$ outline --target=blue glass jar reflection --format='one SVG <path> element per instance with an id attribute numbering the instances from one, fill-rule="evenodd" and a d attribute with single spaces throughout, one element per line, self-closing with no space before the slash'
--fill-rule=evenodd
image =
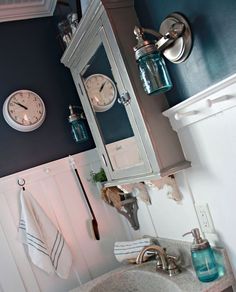
<path id="1" fill-rule="evenodd" d="M 150 95 L 155 95 L 161 93 L 163 93 L 171 89 L 172 87 L 173 86 L 169 75 L 163 58 L 161 56 L 159 52 L 152 52 L 154 53 L 144 55 L 137 60 L 139 67 L 140 76 L 145 92 Z"/>
<path id="2" fill-rule="evenodd" d="M 84 120 L 78 118 L 78 119 L 73 120 L 71 123 L 72 134 L 75 141 L 78 142 L 83 142 L 89 139 Z"/>
<path id="3" fill-rule="evenodd" d="M 77 114 L 78 113 L 74 113 L 74 108 L 79 108 L 81 111 L 81 108 L 82 107 L 69 105 L 70 114 L 68 119 L 70 124 L 71 124 L 71 128 L 73 137 L 76 142 L 83 142 L 87 140 L 88 140 L 89 136 L 87 131 L 85 122 L 83 117 L 83 113 Z"/>

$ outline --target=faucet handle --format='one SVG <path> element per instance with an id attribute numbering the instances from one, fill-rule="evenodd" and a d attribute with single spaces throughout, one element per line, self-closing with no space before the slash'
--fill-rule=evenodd
<path id="1" fill-rule="evenodd" d="M 156 254 L 156 269 L 161 269 L 162 267 L 162 262 L 160 257 L 159 254 Z"/>
<path id="2" fill-rule="evenodd" d="M 180 261 L 180 256 L 169 255 L 167 252 L 167 248 L 165 248 L 163 247 L 164 254 L 168 262 L 168 260 L 170 260 L 176 262 L 174 263 L 179 263 Z M 158 253 L 157 256 L 159 256 Z"/>
<path id="3" fill-rule="evenodd" d="M 167 255 L 167 259 L 171 261 L 174 261 L 176 263 L 180 263 L 181 259 L 180 260 L 180 256 L 177 256 Z"/>
<path id="4" fill-rule="evenodd" d="M 168 263 L 168 267 L 167 269 L 170 277 L 171 276 L 176 275 L 180 273 L 181 271 L 180 267 L 177 264 L 176 260 L 174 258 L 176 257 L 171 257 L 173 256 L 169 257 Z"/>

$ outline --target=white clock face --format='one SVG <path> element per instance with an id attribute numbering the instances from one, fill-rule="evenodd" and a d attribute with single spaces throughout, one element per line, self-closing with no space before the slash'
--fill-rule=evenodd
<path id="1" fill-rule="evenodd" d="M 45 118 L 45 107 L 43 102 L 41 98 L 35 93 L 29 90 L 20 90 L 11 94 L 6 100 L 3 106 L 3 114 L 6 121 L 10 126 L 17 130 L 26 132 L 34 130 L 38 128 L 43 122 Z"/>
<path id="2" fill-rule="evenodd" d="M 92 105 L 95 111 L 98 112 L 102 112 L 106 111 L 112 107 L 116 99 L 117 95 L 117 90 L 115 85 L 113 81 L 108 77 L 102 74 L 96 74 L 89 76 L 85 81 L 85 86 Z"/>

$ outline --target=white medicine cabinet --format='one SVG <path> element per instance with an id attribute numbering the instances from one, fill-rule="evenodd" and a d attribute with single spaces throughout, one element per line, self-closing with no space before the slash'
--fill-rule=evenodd
<path id="1" fill-rule="evenodd" d="M 104 169 L 108 179 L 107 186 L 145 180 L 149 180 L 172 174 L 191 165 L 185 159 L 177 135 L 172 129 L 167 118 L 162 115 L 162 111 L 166 110 L 168 106 L 164 95 L 154 96 L 147 96 L 141 86 L 137 66 L 133 52 L 133 48 L 135 44 L 134 27 L 139 24 L 133 5 L 133 0 L 96 0 L 92 1 L 80 22 L 76 32 L 61 59 L 62 63 L 70 69 L 82 104 Z"/>

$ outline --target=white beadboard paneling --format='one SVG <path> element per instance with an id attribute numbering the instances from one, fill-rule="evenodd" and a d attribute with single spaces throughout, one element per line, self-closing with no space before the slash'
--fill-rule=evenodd
<path id="1" fill-rule="evenodd" d="M 188 128 L 182 129 L 179 133 L 186 156 L 192 161 L 193 167 L 187 171 L 189 182 L 191 186 L 196 203 L 208 203 L 209 207 L 216 230 L 222 242 L 228 249 L 230 259 L 236 275 L 236 235 L 232 229 L 236 218 L 235 208 L 236 204 L 235 194 L 236 186 L 236 136 L 235 132 L 236 124 L 236 109 L 234 108 L 221 113 L 216 116 L 198 123 Z"/>
<path id="2" fill-rule="evenodd" d="M 48 215 L 52 221 L 59 229 L 62 233 L 64 237 L 70 248 L 73 255 L 73 266 L 68 280 L 64 281 L 55 275 L 51 276 L 48 280 L 48 275 L 41 271 L 37 268 L 33 266 L 35 272 L 42 291 L 53 291 L 53 289 L 57 291 L 64 291 L 69 288 L 73 287 L 80 284 L 80 277 L 77 277 L 75 270 L 76 257 L 79 246 L 77 242 L 74 244 L 73 231 L 70 227 L 72 226 L 69 221 L 67 213 L 63 205 L 60 194 L 54 181 L 54 177 L 49 175 L 48 178 L 32 183 L 28 188 Z M 90 278 L 84 278 L 84 276 L 87 276 L 87 271 L 82 275 L 82 270 L 76 270 L 80 274 L 81 271 L 81 277 L 85 280 L 89 280 Z M 86 265 L 85 265 L 81 258 L 80 260 L 81 265 L 86 269 Z M 66 183 L 63 179 L 60 183 Z M 70 189 L 70 185 L 68 183 L 68 189 Z"/>
<path id="3" fill-rule="evenodd" d="M 152 204 L 148 207 L 149 211 L 144 213 L 142 209 L 139 217 L 142 225 L 148 224 L 147 217 L 149 213 L 150 220 L 154 227 L 151 228 L 156 232 L 150 235 L 179 240 L 187 240 L 183 239 L 182 235 L 193 228 L 199 226 L 198 221 L 196 216 L 192 199 L 190 193 L 186 190 L 186 186 L 185 182 L 181 181 L 185 176 L 178 178 L 179 187 L 182 194 L 183 198 L 181 202 L 177 202 L 173 200 L 168 198 L 168 190 L 164 185 L 163 189 L 158 190 L 157 188 L 153 189 L 151 187 L 149 192 Z M 149 228 L 151 223 L 149 223 L 149 226 L 146 226 L 146 230 Z M 144 225 L 141 230 L 145 230 Z M 192 240 L 191 238 L 188 240 Z M 183 185 L 185 188 L 184 190 Z"/>
<path id="4" fill-rule="evenodd" d="M 155 236 L 166 238 L 187 241 L 192 241 L 191 237 L 187 238 L 183 238 L 182 235 L 193 228 L 199 227 L 199 225 L 194 206 L 194 200 L 192 196 L 191 190 L 188 186 L 184 172 L 182 172 L 175 175 L 176 180 L 180 191 L 183 197 L 181 201 L 177 202 L 168 198 L 168 189 L 165 185 L 164 188 L 159 190 L 156 188 L 149 188 L 149 193 L 152 203 L 151 205 L 147 205 L 143 202 L 139 200 L 139 204 L 138 217 L 140 225 L 140 230 L 136 231 L 131 230 L 131 233 L 134 240 L 145 235 Z"/>
<path id="5" fill-rule="evenodd" d="M 8 245 L 8 242 L 5 236 L 2 228 L 0 224 L 0 253 L 1 263 L 0 284 L 0 291 L 4 292 L 7 291 L 11 291 L 24 292 L 26 291 L 19 272 L 15 263 L 15 261 L 10 249 Z"/>
<path id="6" fill-rule="evenodd" d="M 126 223 L 116 211 L 115 209 L 109 206 L 102 201 L 95 185 L 90 182 L 90 174 L 91 170 L 99 170 L 100 166 L 96 150 L 92 150 L 80 154 L 74 155 L 78 170 L 97 218 L 101 238 L 98 242 L 92 238 L 87 227 L 87 222 L 91 217 L 77 180 L 71 168 L 67 158 L 62 159 L 49 163 L 0 179 L 0 228 L 0 244 L 6 251 L 6 255 L 10 254 L 8 266 L 0 277 L 1 281 L 0 283 L 4 292 L 35 292 L 39 291 L 48 292 L 64 292 L 74 288 L 91 279 L 118 266 L 113 254 L 114 241 L 122 241 L 130 239 L 129 228 Z M 17 241 L 17 228 L 19 217 L 19 193 L 20 189 L 17 183 L 17 178 L 24 178 L 26 181 L 26 187 L 42 207 L 55 225 L 61 230 L 65 239 L 69 245 L 73 256 L 73 267 L 68 280 L 63 280 L 55 275 L 49 275 L 32 265 L 26 254 L 24 247 L 21 243 Z M 0 269 L 4 270 L 5 260 L 0 261 Z M 7 287 L 5 280 L 11 277 L 12 281 Z M 19 289 L 12 289 L 14 282 Z"/>
<path id="7" fill-rule="evenodd" d="M 100 243 L 95 241 L 91 238 L 87 223 L 91 218 L 85 201 L 81 192 L 78 192 L 78 187 L 77 182 L 75 177 L 71 172 L 66 178 L 67 184 L 60 184 L 61 180 L 65 178 L 65 174 L 60 175 L 56 177 L 56 181 L 59 187 L 60 193 L 62 196 L 63 204 L 66 210 L 68 210 L 70 214 L 71 221 L 75 223 L 72 227 L 73 229 L 73 233 L 77 241 L 82 243 L 80 246 L 80 250 L 76 251 L 80 254 L 86 255 L 86 264 L 91 278 L 93 277 L 92 272 L 89 266 L 90 258 L 94 256 L 94 263 L 100 262 L 100 254 L 97 255 L 97 245 Z M 99 230 L 101 233 L 101 223 L 99 219 L 98 222 Z M 93 207 L 95 214 L 97 214 L 96 210 L 92 201 L 91 204 Z M 68 192 L 68 183 L 70 184 L 70 192 Z M 93 250 L 93 244 L 95 250 Z M 89 253 L 91 248 L 91 254 Z M 85 273 L 86 276 L 86 270 Z"/>
<path id="8" fill-rule="evenodd" d="M 16 189 L 14 185 L 9 191 L 9 193 L 0 193 L 0 220 L 2 227 L 2 229 L 5 235 L 5 244 L 7 244 L 13 256 L 16 267 L 18 270 L 22 280 L 22 285 L 25 287 L 26 291 L 32 291 L 39 292 L 40 290 L 37 280 L 36 280 L 30 263 L 25 255 L 25 250 L 23 245 L 18 241 L 17 236 L 17 228 L 19 212 L 18 204 L 19 194 L 19 189 Z M 5 265 L 1 266 L 1 270 L 4 270 L 4 266 Z M 4 292 L 11 291 L 10 289 L 8 290 L 4 290 Z M 12 214 L 16 214 L 13 218 Z"/>
<path id="9" fill-rule="evenodd" d="M 80 243 L 75 236 L 74 229 L 79 227 L 73 225 L 73 222 L 70 215 L 70 210 L 67 209 L 64 200 L 63 195 L 61 192 L 60 186 L 58 183 L 57 177 L 51 176 L 42 182 L 41 182 L 44 192 L 44 193 L 48 194 L 47 198 L 48 200 L 48 204 L 52 206 L 52 210 L 55 223 L 62 232 L 74 255 L 73 262 L 73 268 L 77 271 L 78 275 L 77 281 L 82 282 L 86 282 L 91 278 L 88 272 L 88 265 L 85 258 L 81 252 L 79 252 L 81 248 Z M 68 174 L 63 174 L 63 178 L 60 183 L 64 184 L 66 179 L 66 185 L 68 189 L 71 189 L 69 179 L 67 182 Z M 67 195 L 73 196 L 74 193 L 71 190 Z M 84 213 L 80 214 L 82 219 L 83 214 Z M 77 203 L 75 200 L 75 204 Z"/>
<path id="10" fill-rule="evenodd" d="M 100 241 L 93 240 L 88 232 L 88 224 L 92 225 L 91 224 L 91 216 L 87 207 L 86 202 L 83 196 L 81 194 L 77 199 L 81 200 L 80 205 L 85 205 L 83 220 L 80 224 L 84 225 L 83 230 L 74 231 L 78 240 L 83 239 L 83 242 L 87 242 L 83 246 L 89 266 L 90 271 L 93 278 L 104 272 L 108 271 L 112 267 L 108 263 L 112 263 L 112 266 L 117 265 L 112 253 L 113 244 L 111 244 L 121 236 L 123 237 L 123 230 L 119 229 L 122 223 L 121 219 L 119 224 L 113 225 L 112 222 L 111 217 L 107 217 L 107 212 L 106 214 L 105 209 L 110 207 L 105 205 L 97 196 L 90 192 L 88 192 L 88 182 L 86 178 L 89 177 L 90 169 L 84 165 L 77 163 L 78 167 L 78 171 L 85 189 L 87 192 L 89 200 L 93 209 L 98 222 L 98 226 L 100 235 Z M 71 201 L 70 211 L 75 215 L 82 211 L 75 206 L 74 197 L 73 197 Z M 79 186 L 75 176 L 71 176 L 74 183 L 74 186 L 77 190 Z M 68 204 L 68 196 L 63 203 Z M 104 261 L 104 258 L 109 259 L 110 257 L 110 261 Z M 114 239 L 114 232 L 116 235 Z M 65 190 L 63 193 L 66 194 Z M 110 222 L 110 224 L 106 223 Z"/>
<path id="11" fill-rule="evenodd" d="M 138 217 L 140 228 L 139 233 L 140 233 L 139 237 L 141 237 L 145 235 L 153 236 L 156 237 L 157 235 L 153 219 L 151 216 L 150 209 L 149 205 L 138 199 L 138 207 L 139 205 L 138 213 Z"/>
<path id="12" fill-rule="evenodd" d="M 236 275 L 236 236 L 233 228 L 236 221 L 236 213 L 235 211 L 236 201 L 235 197 L 236 183 L 236 108 L 236 73 L 183 102 L 163 113 L 169 117 L 173 128 L 177 131 L 184 151 L 187 159 L 192 162 L 192 167 L 185 171 L 188 183 L 193 195 L 194 200 L 196 204 L 208 204 L 217 234 L 219 238 L 219 243 L 226 246 L 235 275 Z M 185 117 L 179 120 L 175 120 L 176 113 L 188 112 L 193 110 L 198 110 L 200 114 Z M 209 108 L 209 100 L 218 101 Z M 226 95 L 231 97 L 226 99 L 220 98 Z M 205 234 L 211 240 L 212 234 Z M 188 189 L 187 183 L 184 189 Z M 205 111 L 202 110 L 205 105 Z"/>

